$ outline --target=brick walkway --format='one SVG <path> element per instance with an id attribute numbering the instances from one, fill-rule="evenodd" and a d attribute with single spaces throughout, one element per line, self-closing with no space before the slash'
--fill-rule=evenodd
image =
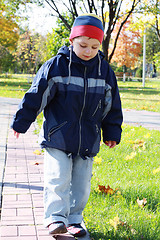
<path id="1" fill-rule="evenodd" d="M 0 174 L 1 176 L 2 197 L 1 220 L 1 225 L 0 240 L 48 240 L 54 238 L 48 235 L 48 230 L 45 229 L 43 225 L 43 155 L 37 141 L 39 137 L 33 132 L 36 130 L 34 123 L 25 134 L 20 134 L 19 140 L 14 137 L 13 132 L 9 127 L 10 121 L 17 108 L 17 101 L 14 105 L 11 99 L 9 100 L 1 98 L 0 125 L 1 126 L 0 145 L 0 163 L 5 162 L 0 165 L 4 167 L 4 172 Z M 56 240 L 73 240 L 74 236 L 59 236 Z M 83 240 L 90 240 L 88 232 L 85 237 L 79 239 Z M 36 149 L 40 154 L 41 155 L 36 154 Z"/>
<path id="2" fill-rule="evenodd" d="M 1 222 L 1 240 L 7 240 L 11 239 L 22 240 L 40 240 L 51 239 L 46 230 L 42 225 L 43 221 L 43 155 L 38 155 L 34 154 L 34 150 L 39 150 L 39 146 L 37 142 L 37 136 L 33 134 L 34 130 L 35 130 L 33 125 L 25 135 L 21 134 L 18 140 L 13 136 L 12 130 L 10 130 L 8 136 L 7 151 L 6 164 L 3 185 L 2 205 Z"/>

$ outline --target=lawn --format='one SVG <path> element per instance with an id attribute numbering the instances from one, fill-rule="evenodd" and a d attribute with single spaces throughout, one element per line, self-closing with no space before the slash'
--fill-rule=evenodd
<path id="1" fill-rule="evenodd" d="M 120 89 L 120 94 L 122 102 L 122 107 L 124 108 L 140 110 L 145 110 L 149 111 L 160 112 L 160 80 L 153 79 L 151 80 L 146 80 L 145 86 L 143 89 L 142 84 L 142 82 L 128 82 L 118 81 L 119 91 Z"/>
<path id="2" fill-rule="evenodd" d="M 123 124 L 123 131 L 121 143 L 113 149 L 109 149 L 102 143 L 100 151 L 94 160 L 92 181 L 90 198 L 84 211 L 84 217 L 86 225 L 90 233 L 92 240 L 160 240 L 160 193 L 159 189 L 160 175 L 160 131 L 150 130 L 140 127 L 136 127 Z M 160 112 L 160 81 L 154 80 L 147 81 L 144 89 L 141 82 L 124 82 L 118 81 L 123 108 L 142 110 L 148 110 Z M 7 78 L 3 74 L 0 78 L 0 96 L 7 97 L 22 98 L 25 92 L 30 86 L 27 76 L 20 75 L 14 75 Z M 42 113 L 38 118 L 39 125 L 42 121 Z"/>
<path id="3" fill-rule="evenodd" d="M 135 127 L 123 124 L 123 129 L 122 140 L 120 144 L 113 149 L 109 149 L 102 143 L 100 151 L 94 161 L 91 192 L 89 200 L 84 212 L 84 218 L 88 229 L 93 240 L 123 240 L 121 239 L 128 240 L 156 240 L 160 239 L 160 193 L 159 189 L 160 175 L 160 132 L 153 130 L 151 131 L 141 127 Z"/>
<path id="4" fill-rule="evenodd" d="M 21 98 L 19 99 L 21 99 L 25 93 L 29 88 L 31 85 L 31 83 L 30 83 L 33 78 L 32 75 L 22 74 L 12 74 L 14 75 L 9 74 L 6 78 L 6 75 L 2 74 L 0 76 L 0 97 Z"/>

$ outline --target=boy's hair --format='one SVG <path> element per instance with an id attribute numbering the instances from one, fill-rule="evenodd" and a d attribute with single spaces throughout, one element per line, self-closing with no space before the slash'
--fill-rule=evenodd
<path id="1" fill-rule="evenodd" d="M 91 38 L 97 39 L 100 43 L 102 43 L 104 34 L 104 31 L 102 21 L 94 14 L 84 14 L 79 16 L 74 20 L 73 27 L 72 27 L 69 39 L 73 39 L 73 38 L 81 36 L 85 36 Z"/>

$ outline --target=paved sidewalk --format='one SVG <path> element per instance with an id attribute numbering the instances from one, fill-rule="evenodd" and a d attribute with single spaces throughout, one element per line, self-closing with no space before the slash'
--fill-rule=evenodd
<path id="1" fill-rule="evenodd" d="M 1 229 L 0 240 L 45 240 L 54 239 L 48 235 L 48 231 L 42 226 L 43 218 L 43 154 L 39 155 L 35 154 L 35 151 L 41 152 L 41 151 L 37 142 L 37 135 L 34 134 L 35 127 L 34 123 L 26 134 L 21 134 L 19 139 L 14 138 L 12 130 L 9 127 L 11 119 L 17 108 L 17 106 L 20 100 L 14 99 L 0 98 L 0 175 L 0 197 L 2 195 Z M 129 123 L 138 124 L 139 120 L 143 120 L 144 124 L 140 123 L 141 125 L 145 127 L 145 122 L 147 123 L 147 127 L 158 129 L 160 130 L 160 114 L 150 114 L 149 112 L 150 119 L 148 124 L 146 119 L 143 112 L 134 113 L 134 118 L 131 111 L 124 111 L 124 122 Z M 80 239 L 90 239 L 88 235 L 86 237 Z M 73 237 L 68 237 L 67 239 L 74 239 Z M 140 118 L 138 121 L 138 115 Z M 62 237 L 61 239 L 66 239 Z"/>
<path id="2" fill-rule="evenodd" d="M 124 119 L 124 123 L 137 126 L 141 126 L 147 128 L 151 130 L 159 130 L 160 132 L 160 113 L 147 111 L 142 111 L 130 110 L 124 109 L 123 112 Z"/>
<path id="3" fill-rule="evenodd" d="M 0 240 L 44 240 L 55 239 L 48 235 L 48 230 L 44 228 L 43 223 L 43 154 L 42 154 L 37 141 L 38 137 L 34 134 L 35 126 L 33 123 L 26 134 L 21 134 L 18 140 L 15 138 L 12 131 L 9 126 L 11 119 L 17 108 L 17 104 L 19 101 L 12 99 L 6 99 L 0 98 L 1 111 L 0 116 L 1 136 L 0 140 L 1 154 L 0 156 L 1 166 L 1 176 L 2 203 L 1 214 L 1 225 Z M 59 236 L 56 240 L 72 240 L 75 238 L 71 235 Z M 82 240 L 90 240 L 88 232 L 85 237 L 79 238 Z"/>

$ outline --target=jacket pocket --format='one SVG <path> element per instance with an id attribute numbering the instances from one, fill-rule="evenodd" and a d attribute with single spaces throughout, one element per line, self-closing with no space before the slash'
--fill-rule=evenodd
<path id="1" fill-rule="evenodd" d="M 51 135 L 55 133 L 57 131 L 61 129 L 67 122 L 66 120 L 65 122 L 61 123 L 61 124 L 54 127 L 49 131 L 48 136 L 48 141 L 51 141 Z"/>
<path id="2" fill-rule="evenodd" d="M 102 104 L 102 100 L 100 99 L 98 104 L 95 110 L 92 115 L 92 117 L 94 117 L 98 111 L 100 108 L 101 110 Z"/>

